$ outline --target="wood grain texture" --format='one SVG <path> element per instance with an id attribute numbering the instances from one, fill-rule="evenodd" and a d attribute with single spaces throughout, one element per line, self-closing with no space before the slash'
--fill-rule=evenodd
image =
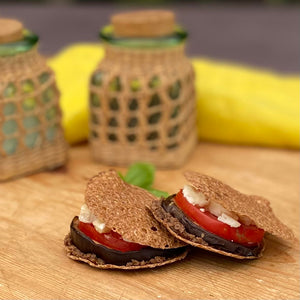
<path id="1" fill-rule="evenodd" d="M 240 261 L 196 249 L 182 262 L 156 269 L 125 272 L 93 269 L 87 265 L 75 262 L 66 257 L 63 246 L 63 238 L 68 231 L 71 219 L 79 212 L 87 180 L 101 170 L 109 168 L 92 162 L 87 145 L 70 148 L 70 159 L 67 167 L 51 173 L 42 173 L 0 185 L 0 299 L 299 299 L 299 242 L 282 244 L 280 240 L 273 237 L 267 239 L 266 251 L 261 259 L 250 261 Z M 270 200 L 273 209 L 280 219 L 292 228 L 299 239 L 299 156 L 297 152 L 279 150 L 207 144 L 199 144 L 197 148 L 184 168 L 175 170 L 161 170 L 156 173 L 155 187 L 172 193 L 177 191 L 185 182 L 181 170 L 196 170 L 218 178 L 243 192 L 262 195 Z"/>

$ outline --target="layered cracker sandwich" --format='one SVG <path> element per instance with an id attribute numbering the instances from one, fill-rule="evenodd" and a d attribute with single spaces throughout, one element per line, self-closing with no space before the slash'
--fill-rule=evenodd
<path id="1" fill-rule="evenodd" d="M 152 268 L 172 263 L 182 259 L 187 255 L 187 248 L 185 243 L 172 236 L 152 215 L 146 207 L 159 200 L 147 191 L 138 187 L 124 182 L 119 176 L 116 171 L 111 170 L 102 172 L 90 179 L 87 185 L 85 196 L 85 203 L 81 208 L 80 214 L 71 221 L 70 232 L 65 238 L 64 242 L 68 257 L 74 260 L 84 262 L 94 267 L 102 269 L 131 269 Z"/>
<path id="2" fill-rule="evenodd" d="M 264 198 L 259 196 L 243 194 L 218 180 L 214 178 L 195 172 L 186 172 L 184 175 L 190 184 L 184 186 L 178 193 L 167 198 L 162 198 L 161 201 L 153 201 L 149 208 L 155 217 L 174 237 L 188 244 L 224 255 L 240 259 L 252 259 L 260 257 L 264 249 L 264 237 L 266 232 L 276 236 L 285 240 L 294 240 L 293 232 L 276 217 L 271 209 L 269 201 Z"/>

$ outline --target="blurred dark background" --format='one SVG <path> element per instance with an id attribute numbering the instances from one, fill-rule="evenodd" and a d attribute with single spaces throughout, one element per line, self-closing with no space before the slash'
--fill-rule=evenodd
<path id="1" fill-rule="evenodd" d="M 112 1 L 96 0 L 0 0 L 0 17 L 7 17 L 16 18 L 22 21 L 26 27 L 37 33 L 41 37 L 40 47 L 41 53 L 51 56 L 70 44 L 78 42 L 98 42 L 98 30 L 109 22 L 110 16 L 114 13 L 126 10 L 150 8 L 165 8 L 173 10 L 177 16 L 177 21 L 189 31 L 189 38 L 187 48 L 188 55 L 235 62 L 287 73 L 299 73 L 300 35 L 299 16 L 300 0 L 254 0 L 250 1 L 242 0 L 237 1 L 197 0 L 193 1 L 167 0 L 156 0 L 134 1 L 116 0 Z"/>
<path id="2" fill-rule="evenodd" d="M 180 0 L 12 0 L 14 1 L 6 0 L 1 0 L 3 2 L 12 3 L 10 2 L 21 3 L 27 2 L 36 3 L 46 3 L 44 2 L 53 3 L 53 2 L 60 3 L 67 3 L 74 2 L 87 3 L 91 2 L 104 3 L 124 3 L 129 4 L 127 3 L 140 4 L 158 4 L 173 3 L 177 2 L 180 3 L 184 2 L 184 3 L 188 2 L 193 3 L 191 2 L 198 3 L 220 3 L 224 4 L 231 3 L 250 3 L 273 4 L 278 4 L 295 3 L 299 3 L 299 0 L 186 0 L 188 1 Z"/>

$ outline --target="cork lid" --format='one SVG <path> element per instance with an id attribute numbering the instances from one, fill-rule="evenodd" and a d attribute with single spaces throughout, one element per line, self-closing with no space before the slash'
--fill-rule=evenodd
<path id="1" fill-rule="evenodd" d="M 175 16 L 173 12 L 165 10 L 146 10 L 142 11 L 138 11 L 128 12 L 112 15 L 111 22 L 113 26 L 115 35 L 121 37 L 157 37 L 169 35 L 174 32 Z"/>
<path id="2" fill-rule="evenodd" d="M 0 18 L 0 44 L 14 42 L 22 39 L 23 37 L 23 24 L 16 20 L 12 19 L 6 19 Z"/>

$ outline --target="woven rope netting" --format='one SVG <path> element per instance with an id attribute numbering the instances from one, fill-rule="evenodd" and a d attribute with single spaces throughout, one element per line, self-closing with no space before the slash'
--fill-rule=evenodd
<path id="1" fill-rule="evenodd" d="M 61 113 L 58 102 L 59 98 L 59 93 L 56 87 L 54 74 L 51 69 L 47 66 L 44 58 L 39 55 L 35 48 L 25 53 L 12 56 L 0 57 L 0 181 L 45 169 L 52 169 L 62 165 L 66 159 L 66 145 L 61 124 Z"/>
<path id="2" fill-rule="evenodd" d="M 194 73 L 190 63 L 184 54 L 184 45 L 174 46 L 169 48 L 153 49 L 130 49 L 106 45 L 106 55 L 92 76 L 90 87 L 90 140 L 93 157 L 99 161 L 111 164 L 127 165 L 135 161 L 146 160 L 151 162 L 160 167 L 175 167 L 180 165 L 184 162 L 196 143 Z"/>

